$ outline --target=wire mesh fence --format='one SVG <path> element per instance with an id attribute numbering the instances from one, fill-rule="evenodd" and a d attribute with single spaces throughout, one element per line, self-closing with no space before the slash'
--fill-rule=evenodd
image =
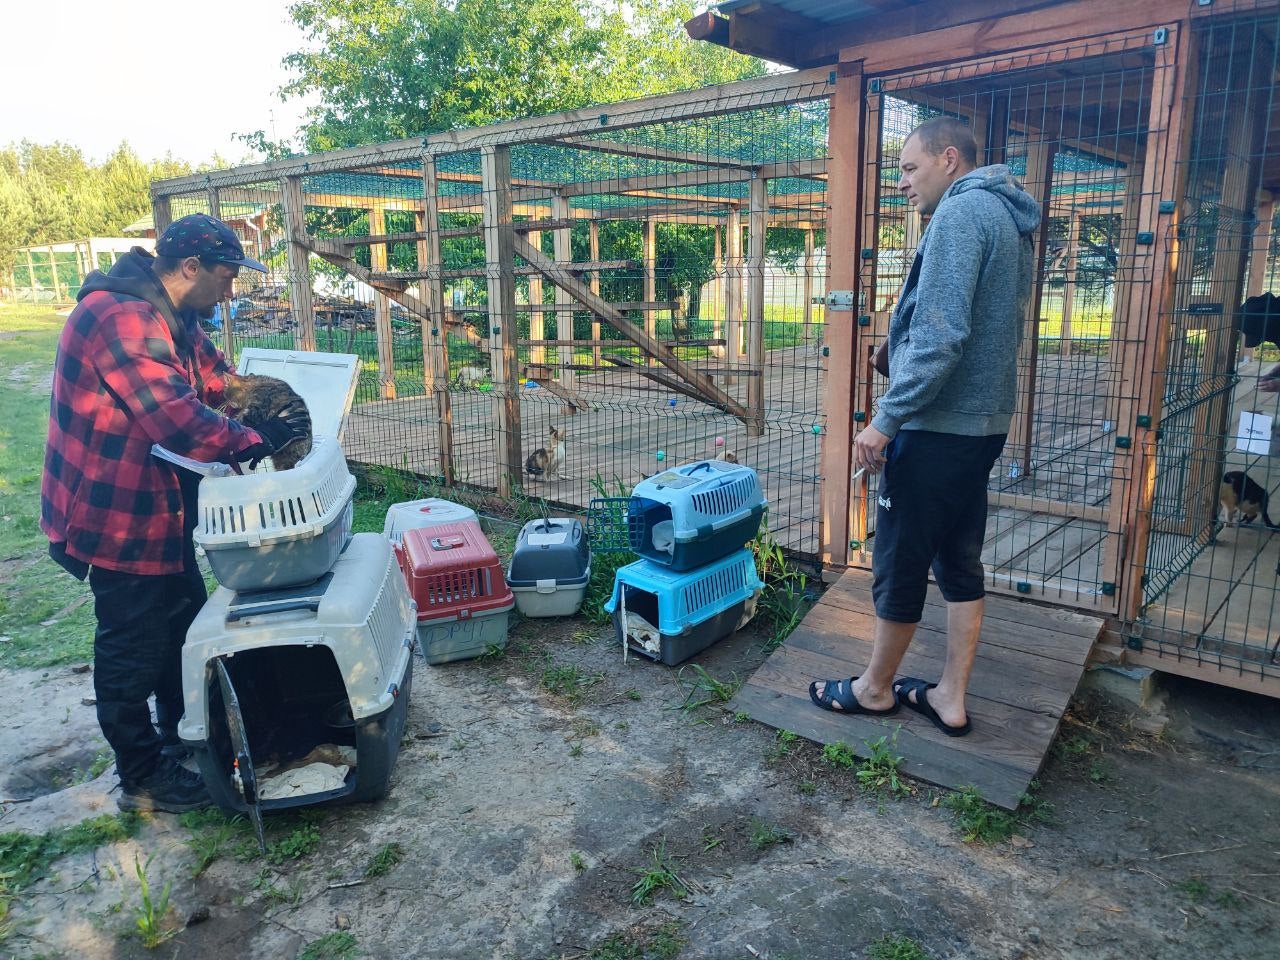
<path id="1" fill-rule="evenodd" d="M 1020 349 L 1018 407 L 1004 452 L 993 469 L 984 560 L 991 586 L 1081 606 L 1110 609 L 1115 605 L 1119 535 L 1110 515 L 1121 406 L 1134 398 L 1121 373 L 1141 333 L 1125 324 L 1122 300 L 1152 287 L 1151 264 L 1134 255 L 1142 187 L 1135 173 L 1142 170 L 1152 87 L 1159 70 L 1149 33 L 1106 37 L 1027 55 L 994 58 L 872 81 L 869 108 L 873 131 L 866 159 L 866 182 L 874 185 L 874 251 L 866 255 L 861 280 L 871 295 L 864 318 L 868 353 L 887 336 L 890 313 L 926 226 L 897 189 L 899 155 L 908 133 L 922 121 L 941 114 L 960 118 L 971 127 L 979 147 L 979 164 L 1004 163 L 1041 204 L 1043 223 L 1034 240 L 1035 283 Z M 876 478 L 866 477 L 860 487 L 865 538 L 874 551 Z M 860 386 L 863 409 L 870 410 L 888 385 L 880 376 L 865 372 Z"/>
<path id="2" fill-rule="evenodd" d="M 769 496 L 771 533 L 792 553 L 813 558 L 829 547 L 822 525 L 820 451 L 833 415 L 866 423 L 886 385 L 866 363 L 880 342 L 925 224 L 897 191 L 897 164 L 905 135 L 920 121 L 943 113 L 971 125 L 984 163 L 1006 163 L 1041 205 L 1044 222 L 1034 238 L 1035 284 L 1020 349 L 1018 407 L 1006 446 L 990 477 L 990 515 L 984 552 L 991 588 L 1122 615 L 1130 644 L 1267 672 L 1278 560 L 1262 521 L 1224 531 L 1217 520 L 1223 476 L 1236 468 L 1271 491 L 1267 456 L 1234 451 L 1241 412 L 1277 414 L 1273 395 L 1257 391 L 1259 373 L 1280 357 L 1266 342 L 1237 370 L 1239 301 L 1273 282 L 1280 243 L 1271 228 L 1280 161 L 1270 137 L 1277 16 L 1234 12 L 919 70 L 862 79 L 859 210 L 828 209 L 829 103 L 837 73 L 818 69 L 700 91 L 232 170 L 162 184 L 157 195 L 170 216 L 205 208 L 230 218 L 272 272 L 264 280 L 244 276 L 222 334 L 229 350 L 254 345 L 358 353 L 362 373 L 345 445 L 350 458 L 491 492 L 505 501 L 533 495 L 577 511 L 671 464 L 720 456 L 756 466 Z M 853 400 L 826 395 L 826 336 L 827 223 L 831 215 L 861 218 L 854 312 L 833 311 L 830 322 L 856 324 Z M 874 551 L 875 478 L 854 481 L 850 529 L 857 563 Z"/>
<path id="3" fill-rule="evenodd" d="M 1164 411 L 1158 440 L 1154 489 L 1149 511 L 1150 536 L 1143 566 L 1142 609 L 1126 631 L 1131 647 L 1253 678 L 1280 677 L 1280 542 L 1275 541 L 1267 500 L 1280 481 L 1272 456 L 1280 453 L 1270 431 L 1278 413 L 1276 395 L 1261 389 L 1264 375 L 1275 365 L 1280 318 L 1269 329 L 1265 310 L 1249 321 L 1251 299 L 1271 290 L 1275 274 L 1273 189 L 1280 183 L 1280 144 L 1275 139 L 1277 49 L 1280 15 L 1273 11 L 1200 21 L 1192 43 L 1194 75 L 1181 106 L 1190 123 L 1190 146 L 1180 165 L 1185 214 L 1178 234 L 1182 261 L 1165 307 L 1163 357 L 1156 370 L 1164 385 Z M 1240 341 L 1255 323 L 1257 339 Z"/>
<path id="4" fill-rule="evenodd" d="M 821 71 L 712 90 L 673 112 L 667 107 L 579 119 L 563 116 L 385 146 L 345 164 L 327 163 L 273 179 L 232 171 L 207 180 L 200 191 L 167 194 L 170 217 L 217 208 L 225 220 L 235 204 L 242 236 L 272 269 L 265 279 L 243 272 L 223 342 L 234 352 L 248 345 L 358 353 L 362 372 L 344 446 L 349 458 L 512 497 L 535 496 L 581 511 L 595 495 L 623 490 L 669 465 L 702 459 L 734 459 L 757 468 L 770 499 L 769 526 L 778 543 L 804 557 L 818 554 L 818 448 L 824 424 L 821 399 L 828 73 Z"/>

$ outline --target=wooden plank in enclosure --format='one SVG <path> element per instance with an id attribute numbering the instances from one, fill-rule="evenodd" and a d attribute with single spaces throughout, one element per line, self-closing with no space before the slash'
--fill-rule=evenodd
<path id="1" fill-rule="evenodd" d="M 434 399 L 438 433 L 439 471 L 446 484 L 454 482 L 451 397 L 449 390 L 449 360 L 444 311 L 445 299 L 443 284 L 438 278 L 421 281 L 420 292 L 431 316 L 419 318 L 424 362 L 424 387 Z M 424 234 L 417 246 L 418 267 L 430 271 L 440 270 L 442 262 L 440 240 L 437 169 L 434 156 L 422 156 L 422 174 L 424 209 L 416 221 Z"/>
<path id="2" fill-rule="evenodd" d="M 691 386 L 703 401 L 742 419 L 745 424 L 751 415 L 737 400 L 718 388 L 688 363 L 675 355 L 670 349 L 647 335 L 611 306 L 596 296 L 567 270 L 535 249 L 522 238 L 514 238 L 515 251 L 531 265 L 537 268 L 548 279 L 571 294 L 578 302 L 601 318 Z"/>
<path id="3" fill-rule="evenodd" d="M 232 358 L 234 354 L 233 323 L 231 319 L 230 300 L 225 300 L 218 303 L 222 321 L 222 350 L 228 359 Z M 218 189 L 210 187 L 206 194 L 210 217 L 221 220 L 220 198 Z"/>
<path id="4" fill-rule="evenodd" d="M 1161 213 L 1158 204 L 1163 197 L 1183 198 L 1187 166 L 1179 160 L 1187 155 L 1196 102 L 1189 92 L 1194 90 L 1198 52 L 1194 30 L 1171 26 L 1167 42 L 1155 49 L 1155 62 L 1141 190 L 1134 230 L 1152 232 L 1153 239 L 1147 263 L 1135 262 L 1124 288 L 1117 290 L 1116 301 L 1127 300 L 1124 322 L 1127 329 L 1117 394 L 1116 429 L 1132 437 L 1131 447 L 1116 449 L 1113 461 L 1110 532 L 1125 534 L 1107 538 L 1102 575 L 1116 575 L 1118 609 L 1124 620 L 1136 617 L 1141 604 L 1155 487 L 1156 433 L 1159 427 L 1169 339 L 1165 331 L 1176 297 L 1175 270 L 1179 262 L 1178 226 L 1184 211 L 1176 209 L 1172 215 Z M 1139 413 L 1150 415 L 1150 427 L 1136 425 Z M 1149 289 L 1144 286 L 1144 265 L 1149 272 Z"/>
<path id="5" fill-rule="evenodd" d="M 749 188 L 749 216 L 748 220 L 749 240 L 748 255 L 745 262 L 747 282 L 747 313 L 745 326 L 747 363 L 754 370 L 760 370 L 764 360 L 765 334 L 764 330 L 765 262 L 767 247 L 766 240 L 769 208 L 768 181 L 761 176 L 751 180 Z M 757 377 L 747 382 L 747 406 L 757 418 L 757 428 L 762 434 L 764 426 L 764 389 L 763 378 Z"/>
<path id="6" fill-rule="evenodd" d="M 305 221 L 305 204 L 302 194 L 301 177 L 291 176 L 281 181 L 281 196 L 284 215 L 288 271 L 289 296 L 295 324 L 295 345 L 302 350 L 313 350 L 317 348 L 315 332 L 315 314 L 313 300 L 312 277 L 309 262 L 308 236 Z"/>
<path id="7" fill-rule="evenodd" d="M 383 399 L 394 399 L 397 394 L 394 373 L 394 356 L 390 301 L 387 296 L 375 289 L 374 296 L 374 316 L 379 376 L 379 392 Z M 375 275 L 385 274 L 388 267 L 388 245 L 376 245 L 370 248 L 371 272 Z M 384 209 L 375 206 L 368 208 L 369 232 L 385 233 Z"/>
<path id="8" fill-rule="evenodd" d="M 654 218 L 642 220 L 642 254 L 643 288 L 642 299 L 646 301 L 653 301 L 657 299 L 656 290 L 656 233 L 657 223 Z M 644 329 L 649 338 L 656 338 L 656 317 L 651 313 L 646 313 L 644 320 Z"/>
<path id="9" fill-rule="evenodd" d="M 990 596 L 966 705 L 975 729 L 965 737 L 949 739 L 918 714 L 905 709 L 884 720 L 820 711 L 808 700 L 808 684 L 814 679 L 856 676 L 864 671 L 870 659 L 875 620 L 870 603 L 870 574 L 850 569 L 831 587 L 782 647 L 775 651 L 738 692 L 731 705 L 772 727 L 789 730 L 822 744 L 844 742 L 862 757 L 870 753 L 866 743 L 887 735 L 895 738 L 894 752 L 904 757 L 902 769 L 918 778 L 952 788 L 973 785 L 987 801 L 1014 810 L 1041 767 L 1104 620 Z M 946 607 L 932 587 L 923 619 L 898 673 L 937 679 L 946 657 Z"/>
<path id="10" fill-rule="evenodd" d="M 522 464 L 521 417 L 515 300 L 514 245 L 516 238 L 512 227 L 510 147 L 504 145 L 483 147 L 481 151 L 481 166 L 484 189 L 483 223 L 486 258 L 490 271 L 486 281 L 490 308 L 488 336 L 495 420 L 497 424 L 495 459 L 498 465 L 497 490 L 500 496 L 509 497 L 520 485 Z"/>
<path id="11" fill-rule="evenodd" d="M 593 218 L 588 224 L 589 232 L 588 240 L 589 244 L 588 255 L 589 260 L 596 261 L 600 259 L 599 223 Z M 599 341 L 601 337 L 600 318 L 592 312 L 591 329 L 591 337 L 593 341 Z M 599 273 L 591 273 L 589 281 L 589 291 L 598 298 L 601 292 Z M 601 352 L 599 346 L 593 346 L 592 350 L 593 362 L 597 365 L 601 365 Z"/>
<path id="12" fill-rule="evenodd" d="M 568 199 L 557 195 L 552 202 L 552 216 L 564 222 L 565 226 L 555 230 L 553 237 L 555 260 L 562 262 L 573 262 Z M 573 298 L 562 287 L 555 287 L 555 303 L 559 309 L 556 315 L 557 332 L 556 337 L 561 340 L 572 340 L 574 335 L 572 306 Z M 576 373 L 570 369 L 563 369 L 559 377 L 559 386 L 572 397 L 576 388 Z M 574 359 L 572 346 L 566 345 L 558 347 L 559 362 L 563 365 L 572 363 Z M 568 411 L 575 412 L 577 408 L 571 404 Z"/>
<path id="13" fill-rule="evenodd" d="M 828 354 L 824 363 L 821 402 L 825 417 L 821 453 L 821 558 L 824 564 L 846 565 L 849 560 L 853 391 L 856 385 L 857 351 L 853 310 L 833 310 L 828 305 L 825 344 Z M 839 70 L 830 106 L 829 212 L 826 226 L 827 248 L 827 291 L 854 291 L 858 288 L 857 258 L 864 194 L 861 161 L 866 130 L 861 66 L 855 63 Z"/>
<path id="14" fill-rule="evenodd" d="M 741 330 L 743 315 L 743 289 L 742 228 L 739 210 L 736 206 L 730 208 L 725 228 L 725 272 L 727 287 L 725 310 L 725 335 L 727 340 L 725 356 L 729 362 L 738 362 L 741 357 Z M 730 379 L 723 382 L 730 385 L 734 382 Z"/>

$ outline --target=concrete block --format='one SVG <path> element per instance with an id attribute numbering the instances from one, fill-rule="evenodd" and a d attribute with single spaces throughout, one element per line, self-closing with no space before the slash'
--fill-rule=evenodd
<path id="1" fill-rule="evenodd" d="M 1096 690 L 1120 700 L 1144 712 L 1157 713 L 1163 712 L 1166 695 L 1159 689 L 1157 672 L 1151 668 L 1105 664 L 1088 668 L 1081 683 L 1087 688 Z"/>

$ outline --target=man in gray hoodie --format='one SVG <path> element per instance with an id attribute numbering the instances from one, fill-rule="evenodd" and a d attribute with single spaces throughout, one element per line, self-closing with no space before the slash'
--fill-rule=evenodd
<path id="1" fill-rule="evenodd" d="M 1024 312 L 1033 285 L 1030 236 L 1040 223 L 1039 205 L 1001 164 L 976 168 L 978 150 L 970 130 L 958 120 L 941 116 L 918 125 L 901 150 L 899 188 L 922 215 L 931 217 L 889 324 L 889 386 L 871 423 L 854 440 L 854 464 L 873 473 L 884 470 L 879 492 L 873 558 L 873 597 L 877 615 L 872 660 L 861 677 L 813 682 L 811 700 L 823 709 L 883 716 L 905 706 L 924 715 L 944 733 L 957 737 L 971 730 L 964 700 L 983 617 L 984 575 L 981 554 L 986 525 L 988 476 L 1004 445 L 1015 405 L 1018 351 Z M 923 612 L 930 567 L 948 607 L 947 661 L 938 682 L 895 675 Z"/>

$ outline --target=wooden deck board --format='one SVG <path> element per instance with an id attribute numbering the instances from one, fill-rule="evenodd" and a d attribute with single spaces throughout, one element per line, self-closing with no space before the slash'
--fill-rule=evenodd
<path id="1" fill-rule="evenodd" d="M 850 569 L 824 596 L 791 636 L 744 685 L 734 699 L 734 706 L 771 727 L 789 730 L 823 744 L 842 741 L 863 757 L 868 753 L 865 741 L 896 732 L 896 752 L 904 757 L 903 769 L 915 777 L 951 788 L 972 784 L 988 801 L 1013 810 L 1039 770 L 1103 623 L 1101 619 L 999 597 L 988 598 L 987 616 L 971 682 L 968 707 L 975 730 L 966 737 L 949 739 L 913 711 L 902 710 L 892 718 L 880 720 L 820 711 L 809 702 L 807 688 L 813 678 L 859 675 L 869 660 L 874 619 L 870 602 L 870 575 Z M 936 678 L 945 658 L 945 605 L 931 587 L 922 624 L 902 664 L 901 673 Z"/>

